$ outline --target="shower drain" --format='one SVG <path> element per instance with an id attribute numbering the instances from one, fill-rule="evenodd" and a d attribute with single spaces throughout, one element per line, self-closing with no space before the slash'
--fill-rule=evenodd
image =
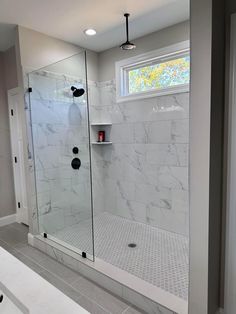
<path id="1" fill-rule="evenodd" d="M 135 243 L 130 243 L 129 242 L 128 247 L 133 248 L 134 248 L 138 245 Z"/>

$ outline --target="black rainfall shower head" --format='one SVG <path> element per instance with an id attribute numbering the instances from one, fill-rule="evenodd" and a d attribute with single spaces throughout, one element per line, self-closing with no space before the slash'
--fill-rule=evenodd
<path id="1" fill-rule="evenodd" d="M 77 89 L 76 87 L 72 86 L 71 89 L 73 91 L 73 95 L 74 97 L 78 97 L 82 96 L 85 92 L 85 90 L 83 88 L 79 89 L 80 88 Z"/>
<path id="2" fill-rule="evenodd" d="M 137 47 L 132 43 L 128 41 L 127 41 L 121 45 L 120 48 L 123 50 L 131 50 Z"/>
<path id="3" fill-rule="evenodd" d="M 128 23 L 128 19 L 130 15 L 129 13 L 125 13 L 124 15 L 126 19 L 126 34 L 127 38 L 126 42 L 121 45 L 120 48 L 123 50 L 131 50 L 136 48 L 136 46 L 132 43 L 129 41 L 129 32 Z"/>

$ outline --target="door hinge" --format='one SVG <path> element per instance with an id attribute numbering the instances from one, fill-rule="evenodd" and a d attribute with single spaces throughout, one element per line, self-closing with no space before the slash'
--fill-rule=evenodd
<path id="1" fill-rule="evenodd" d="M 11 111 L 11 116 L 14 116 L 14 112 L 12 108 Z"/>
<path id="2" fill-rule="evenodd" d="M 19 201 L 18 204 L 18 208 L 21 208 L 21 205 Z"/>
<path id="3" fill-rule="evenodd" d="M 17 157 L 16 156 L 14 157 L 15 163 L 17 163 Z"/>
<path id="4" fill-rule="evenodd" d="M 33 92 L 32 91 L 32 87 L 29 87 L 28 90 L 29 93 Z"/>

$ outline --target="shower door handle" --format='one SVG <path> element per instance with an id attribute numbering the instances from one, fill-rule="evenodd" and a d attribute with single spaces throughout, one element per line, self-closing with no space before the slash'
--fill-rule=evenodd
<path id="1" fill-rule="evenodd" d="M 81 165 L 81 160 L 78 158 L 74 158 L 71 163 L 72 168 L 76 170 L 80 170 L 79 169 Z"/>

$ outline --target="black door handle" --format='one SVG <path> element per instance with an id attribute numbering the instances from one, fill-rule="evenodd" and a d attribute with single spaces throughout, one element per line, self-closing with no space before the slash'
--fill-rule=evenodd
<path id="1" fill-rule="evenodd" d="M 80 170 L 79 169 L 81 165 L 81 160 L 78 158 L 74 158 L 71 163 L 72 168 L 76 170 Z"/>

